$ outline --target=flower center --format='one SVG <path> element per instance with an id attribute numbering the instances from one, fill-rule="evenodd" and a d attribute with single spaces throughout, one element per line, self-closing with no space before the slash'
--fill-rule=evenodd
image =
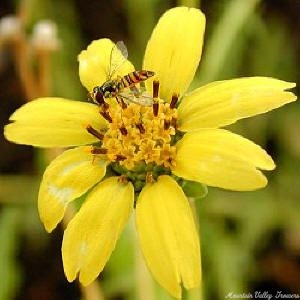
<path id="1" fill-rule="evenodd" d="M 176 104 L 178 100 L 178 96 L 174 95 L 170 103 L 164 102 L 155 97 L 154 102 L 152 106 L 145 106 L 134 103 L 125 103 L 122 99 L 118 99 L 119 106 L 116 102 L 110 104 L 106 103 L 106 105 L 100 108 L 100 113 L 108 122 L 108 126 L 104 133 L 100 133 L 90 126 L 87 127 L 87 131 L 97 137 L 100 142 L 100 147 L 93 146 L 90 152 L 96 155 L 105 155 L 110 162 L 113 170 L 118 173 L 130 177 L 134 174 L 143 176 L 146 181 L 151 181 L 153 176 L 155 177 L 163 173 L 170 173 L 170 169 L 174 166 L 175 160 L 176 146 L 175 148 L 177 113 Z M 159 93 L 154 90 L 154 95 Z"/>
<path id="2" fill-rule="evenodd" d="M 132 103 L 125 108 L 118 106 L 114 107 L 110 106 L 106 113 L 111 117 L 111 122 L 109 122 L 108 129 L 104 135 L 101 148 L 107 149 L 107 156 L 109 160 L 113 162 L 117 161 L 123 166 L 130 170 L 137 166 L 142 162 L 146 164 L 152 163 L 158 166 L 163 166 L 169 169 L 174 162 L 175 146 L 171 146 L 172 138 L 175 134 L 176 109 L 171 109 L 169 103 L 161 103 L 156 116 L 152 107 L 147 107 Z"/>

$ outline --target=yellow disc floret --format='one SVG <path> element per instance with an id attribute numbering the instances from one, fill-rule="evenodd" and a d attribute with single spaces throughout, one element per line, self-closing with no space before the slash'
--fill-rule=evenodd
<path id="1" fill-rule="evenodd" d="M 108 117 L 108 127 L 101 141 L 101 148 L 106 150 L 106 155 L 111 162 L 117 162 L 128 170 L 130 170 L 142 163 L 150 164 L 152 163 L 158 166 L 170 167 L 174 164 L 175 146 L 171 145 L 172 139 L 176 132 L 174 119 L 176 121 L 177 113 L 176 108 L 171 108 L 169 103 L 159 102 L 159 107 L 157 115 L 153 114 L 153 107 L 147 107 L 132 103 L 128 104 L 126 107 L 117 105 L 110 105 L 105 112 Z M 97 148 L 94 152 L 97 153 Z"/>

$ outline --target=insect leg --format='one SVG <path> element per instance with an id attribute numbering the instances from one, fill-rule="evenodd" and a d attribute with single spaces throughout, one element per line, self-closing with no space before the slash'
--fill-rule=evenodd
<path id="1" fill-rule="evenodd" d="M 122 109 L 126 109 L 127 108 L 127 104 L 124 102 L 123 97 L 122 95 L 116 95 L 116 99 L 118 103 L 122 108 Z"/>

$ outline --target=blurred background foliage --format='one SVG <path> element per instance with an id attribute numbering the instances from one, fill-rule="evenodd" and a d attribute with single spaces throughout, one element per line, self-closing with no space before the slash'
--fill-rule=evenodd
<path id="1" fill-rule="evenodd" d="M 190 0 L 173 1 L 151 0 L 147 1 L 131 0 L 91 1 L 77 0 L 0 0 L 0 18 L 10 15 L 20 16 L 26 33 L 26 43 L 30 43 L 30 39 L 36 23 L 45 18 L 55 22 L 61 47 L 48 54 L 47 67 L 50 85 L 44 91 L 49 95 L 81 100 L 86 100 L 86 92 L 81 86 L 78 76 L 77 54 L 94 39 L 108 37 L 115 41 L 123 40 L 129 48 L 129 56 L 136 68 L 140 68 L 146 43 L 157 20 L 166 9 L 179 5 L 201 7 L 208 19 L 202 60 L 196 77 L 191 88 L 215 80 L 258 75 L 275 77 L 298 83 L 294 93 L 299 95 L 300 49 L 300 0 Z M 203 267 L 202 299 L 224 299 L 228 293 L 253 293 L 259 291 L 275 295 L 277 291 L 300 295 L 300 138 L 300 104 L 296 102 L 271 113 L 241 121 L 230 127 L 233 131 L 241 134 L 261 145 L 270 153 L 277 163 L 277 169 L 268 175 L 269 185 L 261 191 L 243 193 L 226 191 L 210 188 L 207 197 L 193 201 L 198 217 L 202 249 Z M 46 164 L 55 153 L 46 153 L 32 148 L 8 143 L 1 134 L 0 173 L 0 300 L 19 299 L 172 299 L 153 282 L 141 264 L 142 259 L 136 249 L 132 225 L 128 227 L 94 289 L 84 290 L 76 283 L 69 284 L 64 277 L 61 263 L 60 250 L 63 228 L 59 227 L 50 236 L 45 232 L 38 218 L 36 202 L 39 182 Z M 0 115 L 1 127 L 6 124 L 10 114 L 28 99 L 13 48 L 2 42 L 0 46 Z M 33 53 L 32 62 L 34 74 L 39 75 L 39 57 Z M 200 289 L 184 295 L 184 299 L 200 299 Z"/>

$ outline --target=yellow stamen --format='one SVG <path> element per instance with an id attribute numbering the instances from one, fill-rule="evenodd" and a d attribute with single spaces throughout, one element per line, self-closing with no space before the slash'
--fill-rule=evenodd
<path id="1" fill-rule="evenodd" d="M 101 111 L 101 114 L 104 115 L 108 122 L 107 130 L 103 135 L 95 129 L 90 126 L 85 127 L 89 133 L 97 137 L 101 143 L 100 148 L 95 148 L 91 151 L 93 154 L 102 153 L 105 148 L 107 159 L 113 162 L 117 162 L 120 166 L 124 167 L 129 171 L 142 164 L 158 166 L 169 168 L 173 165 L 175 153 L 175 146 L 171 145 L 173 138 L 176 132 L 175 128 L 177 117 L 177 111 L 175 107 L 171 107 L 169 103 L 165 103 L 160 100 L 156 99 L 158 105 L 157 111 L 152 108 L 132 103 L 130 103 L 125 107 L 118 105 L 109 105 L 105 112 Z"/>

